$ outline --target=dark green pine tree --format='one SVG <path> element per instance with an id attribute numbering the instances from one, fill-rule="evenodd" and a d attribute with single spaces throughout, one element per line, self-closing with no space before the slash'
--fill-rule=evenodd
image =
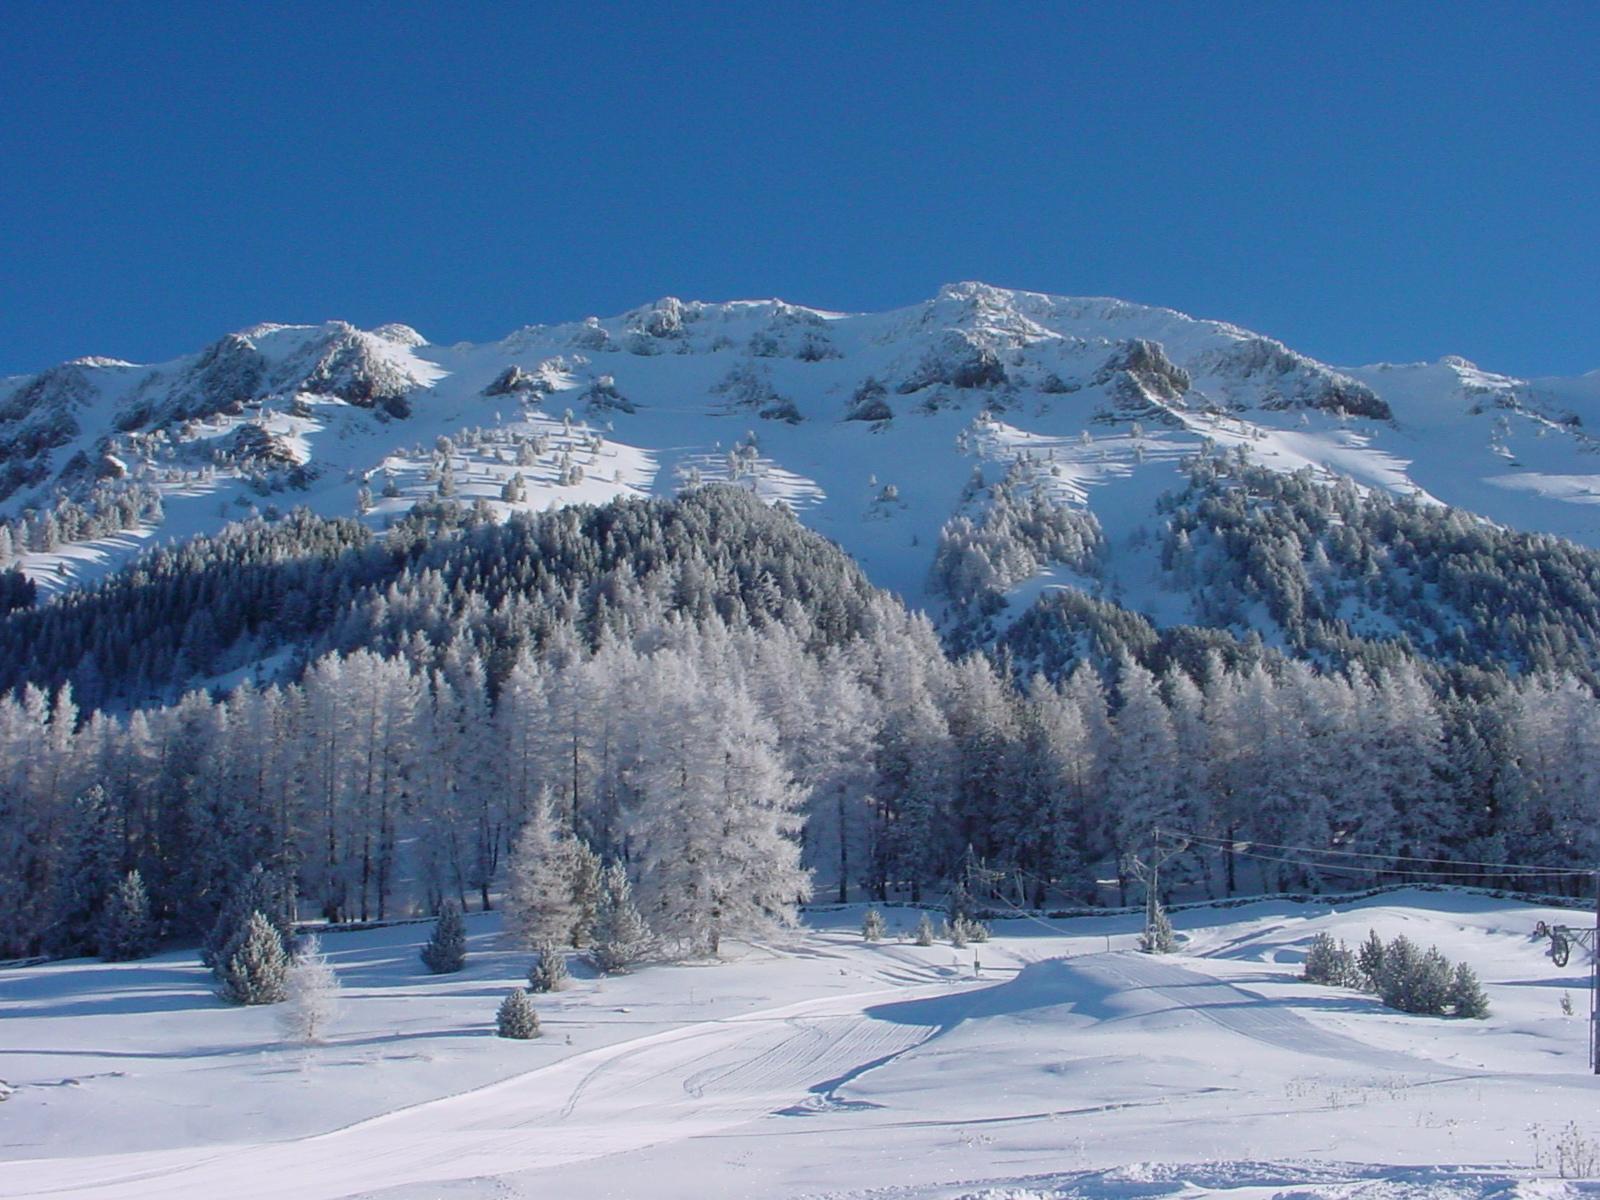
<path id="1" fill-rule="evenodd" d="M 435 974 L 453 973 L 461 970 L 465 964 L 466 950 L 466 929 L 460 905 L 455 900 L 446 900 L 441 908 L 430 939 L 421 949 L 420 958 L 429 971 Z"/>

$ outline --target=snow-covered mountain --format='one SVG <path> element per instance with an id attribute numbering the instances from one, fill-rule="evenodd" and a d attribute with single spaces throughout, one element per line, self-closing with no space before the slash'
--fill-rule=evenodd
<path id="1" fill-rule="evenodd" d="M 0 384 L 0 506 L 20 567 L 48 591 L 100 576 L 154 539 L 190 537 L 252 514 L 304 506 L 324 514 L 359 514 L 379 526 L 437 491 L 504 510 L 671 493 L 695 481 L 740 480 L 843 545 L 881 585 L 923 604 L 942 526 L 974 508 L 974 470 L 1072 510 L 1092 511 L 1110 549 L 1139 544 L 1159 496 L 1184 483 L 1180 463 L 1203 449 L 1241 448 L 1259 464 L 1284 472 L 1309 467 L 1379 490 L 1457 505 L 1496 523 L 1600 546 L 1600 471 L 1589 426 L 1600 414 L 1600 372 L 1573 379 L 1520 380 L 1482 370 L 1463 360 L 1336 369 L 1236 326 L 1112 299 L 1066 298 L 962 282 L 909 309 L 844 315 L 771 300 L 700 304 L 668 298 L 614 318 L 523 328 L 495 343 L 436 346 L 405 325 L 253 326 L 178 360 L 150 366 L 86 358 Z M 1176 621 L 1193 615 L 1154 580 L 1148 556 L 1113 553 L 1099 583 L 1111 594 Z M 1069 562 L 1007 584 L 1024 593 L 1075 579 Z"/>

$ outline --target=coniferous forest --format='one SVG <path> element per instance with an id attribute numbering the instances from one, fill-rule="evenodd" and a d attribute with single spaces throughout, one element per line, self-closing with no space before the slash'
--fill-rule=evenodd
<path id="1" fill-rule="evenodd" d="M 300 916 L 352 922 L 492 904 L 526 886 L 528 844 L 559 845 L 632 892 L 654 937 L 683 953 L 714 951 L 721 937 L 786 924 L 806 897 L 919 900 L 983 864 L 989 905 L 1062 906 L 1137 900 L 1123 864 L 1161 828 L 1189 841 L 1162 879 L 1193 894 L 1332 889 L 1429 877 L 1445 861 L 1588 867 L 1596 860 L 1600 725 L 1591 637 L 1600 617 L 1600 556 L 1556 539 L 1504 532 L 1455 512 L 1255 468 L 1225 456 L 1196 461 L 1187 486 L 1163 499 L 1162 569 L 1197 598 L 1203 623 L 1161 629 L 1111 596 L 1062 589 L 1006 622 L 1003 584 L 1049 560 L 1094 575 L 1100 532 L 997 491 L 986 519 L 947 526 L 931 587 L 952 600 L 943 630 L 872 585 L 840 549 L 738 487 L 494 519 L 485 509 L 429 501 L 381 537 L 357 522 L 294 513 L 153 552 L 102 583 L 0 615 L 0 956 L 113 952 L 119 890 L 136 871 L 161 938 L 201 938 L 260 866 L 292 882 Z M 1326 870 L 1308 853 L 1236 856 L 1242 844 L 1343 851 Z M 1487 866 L 1476 882 L 1561 889 L 1567 877 L 1501 877 Z"/>

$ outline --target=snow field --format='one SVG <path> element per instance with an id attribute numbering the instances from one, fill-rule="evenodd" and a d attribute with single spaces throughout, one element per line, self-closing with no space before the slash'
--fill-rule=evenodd
<path id="1" fill-rule="evenodd" d="M 1270 901 L 1174 914 L 1185 948 L 1167 959 L 1132 954 L 1136 917 L 997 921 L 995 940 L 961 950 L 892 940 L 914 924 L 914 910 L 888 908 L 892 939 L 872 946 L 859 940 L 860 906 L 811 914 L 811 926 L 782 944 L 734 947 L 730 963 L 648 967 L 628 977 L 580 977 L 568 992 L 536 998 L 545 1036 L 519 1044 L 491 1036 L 494 1003 L 522 975 L 528 955 L 497 947 L 497 917 L 471 916 L 468 969 L 457 976 L 427 976 L 414 958 L 427 924 L 327 936 L 323 944 L 343 983 L 343 1009 L 326 1045 L 299 1050 L 278 1044 L 270 1010 L 226 1009 L 207 995 L 205 972 L 183 952 L 136 964 L 63 963 L 0 973 L 0 1070 L 15 1091 L 0 1109 L 0 1196 L 778 1196 L 1465 1196 L 1561 1194 L 1551 1147 L 1566 1127 L 1600 1142 L 1596 1078 L 1586 1070 L 1586 968 L 1556 969 L 1530 934 L 1537 920 L 1581 924 L 1585 915 L 1456 893 L 1403 892 L 1346 907 Z M 1433 945 L 1479 970 L 1496 1010 L 1487 1022 L 1450 1021 L 1393 1014 L 1362 994 L 1297 982 L 1298 965 L 1316 932 L 1359 942 L 1370 928 Z"/>

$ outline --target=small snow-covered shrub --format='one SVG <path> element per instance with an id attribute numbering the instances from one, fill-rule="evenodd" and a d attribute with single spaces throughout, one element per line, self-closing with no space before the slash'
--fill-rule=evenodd
<path id="1" fill-rule="evenodd" d="M 864 940 L 871 942 L 878 942 L 884 937 L 886 930 L 886 925 L 884 917 L 881 911 L 874 907 L 868 909 L 863 918 L 862 932 Z"/>
<path id="2" fill-rule="evenodd" d="M 915 933 L 915 945 L 927 947 L 934 945 L 934 927 L 927 913 L 923 912 L 920 916 Z"/>
<path id="3" fill-rule="evenodd" d="M 1475 1019 L 1485 1019 L 1490 1012 L 1488 999 L 1475 973 L 1467 963 L 1461 962 L 1456 965 L 1449 991 L 1448 1002 L 1455 1016 L 1460 1018 Z M 1570 1012 L 1570 995 L 1566 999 Z"/>
<path id="4" fill-rule="evenodd" d="M 1328 933 L 1319 933 L 1314 937 L 1308 950 L 1303 970 L 1302 978 L 1309 982 L 1333 986 L 1358 986 L 1359 972 L 1356 963 L 1356 955 L 1341 941 L 1336 943 Z"/>
<path id="5" fill-rule="evenodd" d="M 1149 954 L 1169 954 L 1175 949 L 1176 941 L 1171 922 L 1159 901 L 1152 901 L 1146 923 L 1146 928 L 1140 934 L 1138 944 L 1140 951 Z"/>

